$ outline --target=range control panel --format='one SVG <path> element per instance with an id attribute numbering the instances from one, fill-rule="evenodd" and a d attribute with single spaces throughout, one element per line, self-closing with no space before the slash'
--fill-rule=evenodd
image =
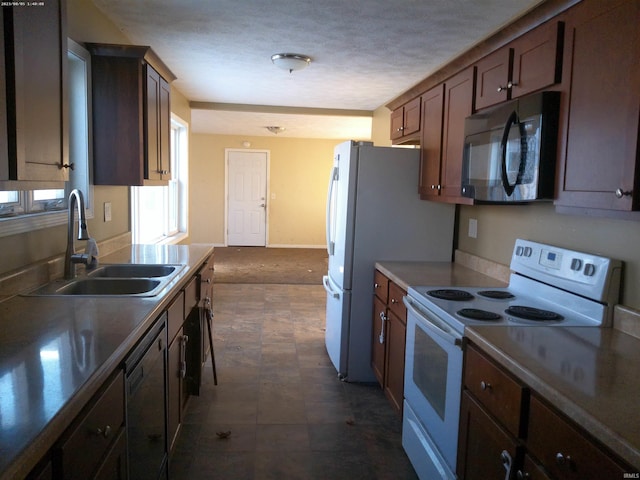
<path id="1" fill-rule="evenodd" d="M 622 264 L 619 260 L 596 255 L 543 244 L 521 239 L 517 239 L 515 244 L 510 267 L 512 271 L 562 289 L 606 303 L 613 296 L 619 296 L 619 288 Z"/>

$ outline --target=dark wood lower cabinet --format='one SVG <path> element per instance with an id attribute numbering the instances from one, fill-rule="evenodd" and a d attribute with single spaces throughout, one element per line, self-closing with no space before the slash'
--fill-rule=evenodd
<path id="1" fill-rule="evenodd" d="M 503 479 L 511 478 L 516 466 L 520 464 L 520 458 L 522 454 L 522 447 L 474 400 L 469 393 L 465 391 L 462 396 L 460 426 L 460 436 L 457 465 L 457 473 L 459 478 L 469 480 Z"/>

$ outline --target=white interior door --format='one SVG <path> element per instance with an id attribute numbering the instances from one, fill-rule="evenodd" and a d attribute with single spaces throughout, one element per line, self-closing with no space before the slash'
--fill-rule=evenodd
<path id="1" fill-rule="evenodd" d="M 228 196 L 227 219 L 227 244 L 233 246 L 266 246 L 266 200 L 268 151 L 227 150 L 227 180 Z"/>

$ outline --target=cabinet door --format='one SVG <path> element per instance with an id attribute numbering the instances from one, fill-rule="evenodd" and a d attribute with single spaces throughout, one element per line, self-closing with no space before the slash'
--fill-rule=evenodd
<path id="1" fill-rule="evenodd" d="M 385 369 L 385 352 L 387 324 L 387 312 L 386 305 L 378 298 L 374 296 L 373 305 L 372 332 L 372 350 L 371 365 L 375 375 L 381 387 L 384 387 Z"/>
<path id="2" fill-rule="evenodd" d="M 171 180 L 171 117 L 170 94 L 170 85 L 164 78 L 160 77 L 159 90 L 159 103 L 158 107 L 159 121 L 159 165 L 160 175 L 162 180 Z"/>
<path id="3" fill-rule="evenodd" d="M 418 98 L 414 99 L 409 102 L 404 106 L 403 119 L 403 136 L 410 135 L 419 131 L 420 130 L 421 112 L 421 100 L 419 96 Z"/>
<path id="4" fill-rule="evenodd" d="M 475 67 L 470 67 L 446 81 L 445 96 L 442 162 L 441 195 L 454 199 L 463 203 L 470 203 L 470 199 L 462 199 L 461 194 L 461 177 L 464 143 L 464 119 L 473 112 L 474 88 Z"/>
<path id="5" fill-rule="evenodd" d="M 160 76 L 154 69 L 147 65 L 146 70 L 146 103 L 145 118 L 144 122 L 146 139 L 145 144 L 145 162 L 144 166 L 145 178 L 151 180 L 161 180 L 161 171 L 159 154 L 160 152 L 160 127 L 159 116 L 160 86 Z"/>
<path id="6" fill-rule="evenodd" d="M 6 109 L 6 145 L 2 142 L 3 154 L 6 166 L 0 168 L 1 180 L 38 181 L 62 182 L 68 179 L 67 169 L 62 166 L 68 163 L 68 143 L 66 139 L 67 108 L 65 95 L 66 89 L 66 13 L 63 2 L 59 0 L 44 1 L 41 6 L 28 8 L 23 6 L 3 7 L 6 70 L 2 80 L 6 76 Z"/>
<path id="7" fill-rule="evenodd" d="M 403 136 L 404 112 L 404 107 L 400 107 L 393 111 L 390 116 L 390 129 L 391 127 L 390 136 L 391 140 L 397 140 Z"/>
<path id="8" fill-rule="evenodd" d="M 567 19 L 565 40 L 571 67 L 569 111 L 564 162 L 558 184 L 557 205 L 628 211 L 640 208 L 640 196 L 637 192 L 639 178 L 637 169 L 640 98 L 640 11 L 640 1 L 628 0 L 611 7 L 611 2 L 585 1 L 572 9 Z"/>
<path id="9" fill-rule="evenodd" d="M 477 480 L 515 478 L 507 472 L 514 472 L 519 468 L 520 458 L 522 449 L 480 406 L 465 390 L 462 395 L 457 466 L 456 472 L 459 478 L 465 480 Z"/>
<path id="10" fill-rule="evenodd" d="M 422 124 L 421 147 L 420 180 L 419 191 L 422 197 L 437 197 L 440 193 L 441 184 L 440 186 L 442 150 L 443 118 L 445 85 L 441 84 L 425 93 L 422 97 Z"/>
<path id="11" fill-rule="evenodd" d="M 508 84 L 510 78 L 511 66 L 513 55 L 513 50 L 505 47 L 494 52 L 477 62 L 476 90 L 475 105 L 477 109 L 481 109 L 505 101 L 510 98 Z"/>
<path id="12" fill-rule="evenodd" d="M 562 44 L 564 32 L 564 23 L 552 21 L 532 30 L 513 42 L 513 72 L 511 78 L 511 98 L 522 96 L 560 82 L 562 70 Z"/>
<path id="13" fill-rule="evenodd" d="M 403 320 L 390 310 L 388 316 L 386 338 L 386 351 L 385 384 L 384 390 L 387 397 L 396 411 L 400 412 L 402 411 L 404 383 L 405 350 L 406 330 L 406 318 Z"/>
<path id="14" fill-rule="evenodd" d="M 126 438 L 125 430 L 123 429 L 115 443 L 106 456 L 102 464 L 99 468 L 94 477 L 94 480 L 127 480 L 127 461 Z"/>
<path id="15" fill-rule="evenodd" d="M 534 456 L 539 459 L 548 471 L 557 479 L 587 480 L 623 478 L 623 473 L 632 471 L 632 467 L 624 467 L 602 450 L 586 436 L 562 417 L 535 397 L 531 397 L 530 408 L 528 442 L 529 449 Z"/>

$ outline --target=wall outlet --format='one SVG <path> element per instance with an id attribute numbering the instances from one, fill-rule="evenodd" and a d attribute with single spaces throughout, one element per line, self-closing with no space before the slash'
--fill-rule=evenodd
<path id="1" fill-rule="evenodd" d="M 469 219 L 468 232 L 468 236 L 471 238 L 477 238 L 477 219 L 471 218 Z"/>
<path id="2" fill-rule="evenodd" d="M 105 202 L 104 205 L 104 222 L 110 222 L 112 219 L 112 213 L 111 202 Z"/>

